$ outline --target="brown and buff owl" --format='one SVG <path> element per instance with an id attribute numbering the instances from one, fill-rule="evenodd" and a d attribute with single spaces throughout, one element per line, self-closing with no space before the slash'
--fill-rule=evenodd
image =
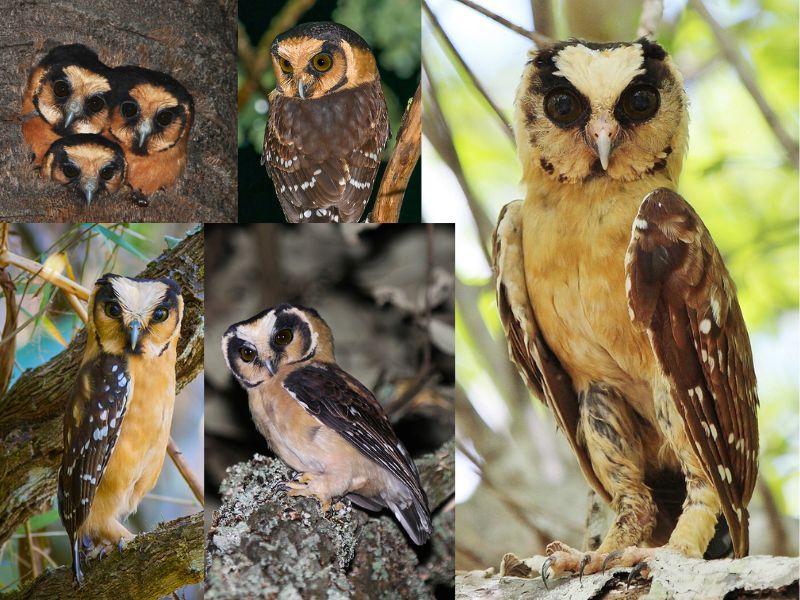
<path id="1" fill-rule="evenodd" d="M 590 486 L 612 507 L 616 518 L 597 552 L 583 553 L 557 541 L 549 546 L 543 577 L 568 572 L 591 573 L 611 565 L 640 566 L 660 544 L 690 557 L 717 556 L 731 550 L 739 558 L 748 552 L 748 506 L 755 484 L 758 458 L 757 389 L 749 340 L 733 283 L 716 246 L 699 216 L 676 191 L 688 137 L 687 99 L 680 74 L 663 47 L 644 38 L 632 43 L 595 44 L 572 39 L 531 54 L 516 95 L 515 131 L 526 191 L 525 199 L 505 206 L 500 215 L 493 243 L 498 306 L 513 359 L 533 393 L 550 406 Z"/>
<path id="2" fill-rule="evenodd" d="M 390 134 L 387 109 L 374 56 L 365 41 L 352 30 L 334 22 L 315 22 L 300 25 L 278 36 L 272 46 L 272 58 L 277 84 L 269 99 L 270 106 L 262 160 L 272 181 L 288 222 L 358 222 L 369 200 L 383 151 Z"/>

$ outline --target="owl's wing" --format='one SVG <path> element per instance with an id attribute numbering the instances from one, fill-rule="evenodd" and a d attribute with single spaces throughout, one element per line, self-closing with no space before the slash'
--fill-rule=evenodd
<path id="1" fill-rule="evenodd" d="M 383 498 L 415 542 L 421 545 L 427 540 L 431 531 L 431 524 L 426 495 L 421 486 L 416 466 L 404 446 L 398 439 L 381 407 L 370 391 L 354 378 L 334 364 L 319 364 L 303 367 L 289 374 L 282 385 L 301 405 L 307 412 L 335 431 L 364 455 L 394 475 L 410 491 L 410 498 Z"/>
<path id="2" fill-rule="evenodd" d="M 61 519 L 72 543 L 75 572 L 79 577 L 76 533 L 88 516 L 93 500 L 118 437 L 129 399 L 132 394 L 133 384 L 127 372 L 127 364 L 125 358 L 101 354 L 82 365 L 67 406 L 64 424 L 64 452 L 58 478 L 58 500 Z"/>
<path id="3" fill-rule="evenodd" d="M 376 81 L 355 88 L 329 94 L 316 99 L 288 98 L 276 93 L 272 94 L 264 145 L 263 161 L 273 182 L 287 219 L 292 222 L 358 221 L 366 206 L 389 134 L 388 114 L 380 83 Z"/>
<path id="4" fill-rule="evenodd" d="M 758 400 L 750 343 L 734 286 L 715 244 L 700 218 L 686 201 L 675 192 L 662 188 L 650 194 L 643 201 L 634 225 L 626 259 L 626 269 L 629 285 L 628 300 L 633 321 L 646 329 L 656 357 L 670 388 L 672 397 L 684 423 L 686 432 L 707 476 L 720 496 L 723 513 L 728 524 L 736 557 L 746 556 L 748 548 L 748 504 L 755 485 L 759 445 L 756 415 Z"/>
<path id="5" fill-rule="evenodd" d="M 541 334 L 528 296 L 525 272 L 522 231 L 522 201 L 515 201 L 505 206 L 501 211 L 493 238 L 493 263 L 496 280 L 496 292 L 498 309 L 509 347 L 510 356 L 531 392 L 550 407 L 556 418 L 557 424 L 564 433 L 585 477 L 592 488 L 608 502 L 612 499 L 600 482 L 592 467 L 586 450 L 577 439 L 579 414 L 578 399 L 571 380 Z"/>

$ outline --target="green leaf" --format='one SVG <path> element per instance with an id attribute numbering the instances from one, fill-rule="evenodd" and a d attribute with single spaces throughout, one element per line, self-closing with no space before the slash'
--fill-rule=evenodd
<path id="1" fill-rule="evenodd" d="M 139 250 L 123 237 L 104 226 L 98 224 L 97 228 L 100 233 L 107 239 L 118 246 L 124 249 L 131 254 L 148 263 L 148 258 Z"/>

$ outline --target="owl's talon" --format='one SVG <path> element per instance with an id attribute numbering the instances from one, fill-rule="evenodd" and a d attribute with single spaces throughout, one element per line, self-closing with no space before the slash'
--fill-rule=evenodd
<path id="1" fill-rule="evenodd" d="M 644 578 L 648 578 L 649 573 L 649 568 L 647 562 L 643 561 L 635 565 L 632 569 L 628 575 L 626 583 L 626 589 L 630 587 L 632 581 L 638 576 L 640 576 Z M 645 574 L 646 570 L 648 573 Z"/>
<path id="2" fill-rule="evenodd" d="M 548 557 L 543 564 L 541 570 L 541 576 L 545 589 L 549 590 L 547 583 L 547 579 L 548 579 L 547 575 L 550 569 L 552 562 L 552 558 Z"/>
<path id="3" fill-rule="evenodd" d="M 622 556 L 623 552 L 622 550 L 617 550 L 611 552 L 607 554 L 603 561 L 601 570 L 603 575 L 604 574 L 610 563 L 618 559 Z"/>
<path id="4" fill-rule="evenodd" d="M 585 554 L 582 558 L 579 564 L 579 582 L 582 582 L 582 578 L 584 571 L 586 567 L 592 560 L 592 556 L 589 554 Z"/>

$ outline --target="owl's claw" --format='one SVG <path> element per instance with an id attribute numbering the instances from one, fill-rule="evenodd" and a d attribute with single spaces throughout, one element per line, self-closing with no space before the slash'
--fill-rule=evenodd
<path id="1" fill-rule="evenodd" d="M 604 575 L 609 563 L 614 561 L 618 559 L 622 556 L 623 552 L 622 550 L 617 550 L 610 553 L 604 558 L 601 571 Z"/>
<path id="2" fill-rule="evenodd" d="M 641 576 L 646 578 L 649 576 L 644 572 L 650 570 L 646 561 L 641 561 L 633 567 L 628 575 L 626 584 L 626 588 L 630 587 L 631 583 L 637 576 Z"/>
<path id="3" fill-rule="evenodd" d="M 547 558 L 543 564 L 541 570 L 541 576 L 545 589 L 549 590 L 547 583 L 547 576 L 551 566 L 552 562 L 552 558 Z"/>
<path id="4" fill-rule="evenodd" d="M 582 558 L 579 564 L 579 581 L 582 582 L 582 578 L 584 571 L 586 567 L 592 560 L 592 556 L 589 554 L 585 554 Z"/>

